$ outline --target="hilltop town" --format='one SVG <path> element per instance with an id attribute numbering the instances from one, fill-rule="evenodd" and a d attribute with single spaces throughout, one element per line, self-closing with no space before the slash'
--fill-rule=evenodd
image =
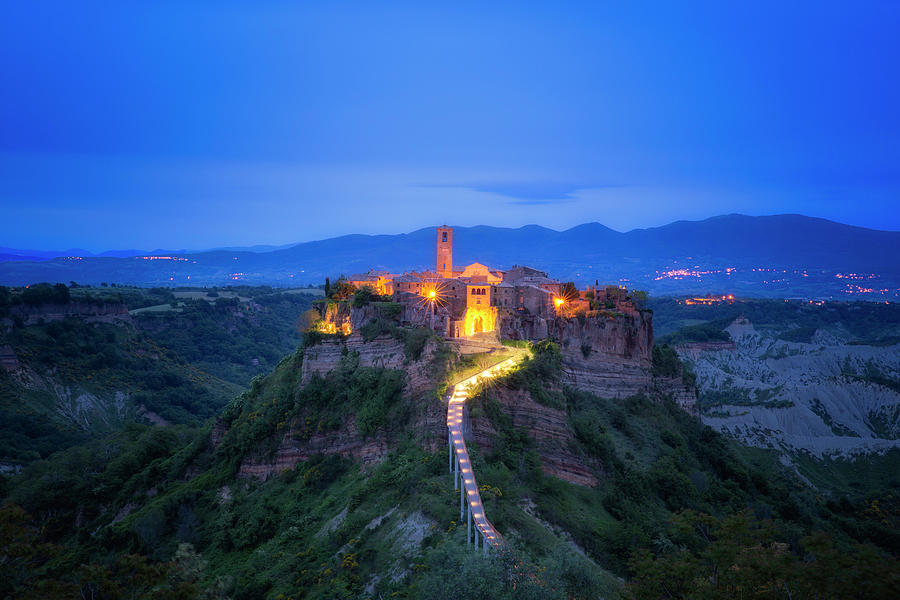
<path id="1" fill-rule="evenodd" d="M 345 280 L 357 291 L 368 287 L 374 294 L 389 296 L 402 307 L 401 323 L 427 326 L 442 333 L 447 338 L 467 338 L 492 333 L 503 338 L 538 340 L 552 337 L 549 324 L 554 318 L 581 316 L 604 311 L 635 316 L 639 314 L 639 308 L 627 290 L 618 286 L 590 286 L 580 291 L 572 284 L 553 279 L 546 272 L 526 266 L 516 265 L 507 270 L 495 269 L 477 262 L 460 267 L 453 264 L 453 228 L 445 226 L 436 228 L 435 270 L 397 274 L 372 270 L 366 273 L 352 275 Z M 349 334 L 348 324 L 342 324 L 342 331 Z"/>
<path id="2" fill-rule="evenodd" d="M 580 290 L 573 283 L 558 281 L 539 269 L 516 265 L 504 271 L 476 262 L 459 268 L 453 264 L 453 229 L 445 226 L 436 229 L 435 270 L 394 274 L 375 270 L 341 279 L 328 286 L 327 299 L 313 303 L 319 313 L 312 329 L 322 334 L 343 336 L 340 348 L 334 344 L 310 348 L 304 358 L 304 377 L 313 372 L 326 373 L 336 365 L 344 348 L 362 353 L 364 363 L 381 364 L 373 345 L 376 336 L 388 333 L 393 326 L 429 329 L 462 354 L 500 348 L 503 339 L 539 342 L 547 339 L 559 345 L 564 371 L 564 384 L 605 397 L 621 398 L 644 393 L 657 397 L 668 396 L 690 413 L 696 412 L 696 395 L 690 383 L 683 382 L 680 372 L 661 377 L 654 365 L 652 312 L 642 307 L 647 295 L 617 286 L 592 285 Z"/>

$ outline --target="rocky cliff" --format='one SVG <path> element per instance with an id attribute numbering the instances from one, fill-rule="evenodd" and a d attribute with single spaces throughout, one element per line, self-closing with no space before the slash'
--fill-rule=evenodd
<path id="1" fill-rule="evenodd" d="M 563 357 L 564 383 L 603 397 L 621 398 L 652 390 L 651 355 L 653 339 L 651 314 L 642 312 L 633 314 L 611 313 L 579 318 L 557 318 L 548 322 L 548 336 L 560 344 Z"/>
<path id="2" fill-rule="evenodd" d="M 650 312 L 602 313 L 589 317 L 546 320 L 507 314 L 501 320 L 500 336 L 530 339 L 536 331 L 559 343 L 563 361 L 562 383 L 603 397 L 623 399 L 641 392 L 657 399 L 668 396 L 688 412 L 696 412 L 695 392 L 679 378 L 655 378 L 652 374 L 652 324 Z M 436 338 L 429 340 L 418 358 L 412 359 L 400 337 L 385 333 L 367 341 L 360 331 L 379 317 L 378 309 L 372 305 L 354 309 L 346 302 L 319 305 L 324 322 L 331 323 L 338 332 L 345 323 L 354 332 L 346 336 L 331 337 L 303 349 L 298 385 L 306 386 L 315 375 L 325 376 L 340 366 L 342 359 L 351 354 L 357 356 L 359 366 L 401 370 L 405 373 L 404 397 L 414 409 L 410 425 L 424 447 L 433 450 L 445 445 L 445 402 L 436 395 L 444 372 L 434 364 L 436 355 L 452 353 L 451 362 L 458 359 L 460 349 Z M 578 485 L 594 487 L 604 466 L 573 451 L 576 446 L 565 410 L 538 404 L 527 391 L 509 389 L 500 385 L 495 393 L 501 409 L 511 418 L 513 427 L 528 430 L 546 473 Z M 275 452 L 258 451 L 240 465 L 240 475 L 266 479 L 315 454 L 337 454 L 354 458 L 367 468 L 383 460 L 390 448 L 390 439 L 381 433 L 367 438 L 358 431 L 353 414 L 347 414 L 338 429 L 304 436 L 304 423 L 298 420 L 288 424 L 279 433 Z M 466 436 L 476 445 L 489 452 L 493 449 L 497 433 L 481 406 L 473 409 Z M 224 432 L 219 430 L 215 437 L 220 440 Z"/>
<path id="3" fill-rule="evenodd" d="M 498 385 L 493 394 L 504 413 L 511 417 L 513 428 L 525 429 L 529 434 L 541 459 L 542 470 L 547 474 L 581 486 L 594 487 L 599 482 L 595 473 L 603 470 L 599 462 L 573 452 L 575 438 L 568 425 L 566 411 L 538 404 L 527 391 L 509 389 Z M 486 414 L 481 400 L 474 399 L 470 402 L 474 407 L 466 412 L 468 440 L 473 442 L 482 449 L 489 452 L 493 451 L 497 433 Z"/>
<path id="4" fill-rule="evenodd" d="M 497 332 L 500 338 L 537 341 L 543 339 L 550 339 L 560 344 L 564 360 L 565 384 L 605 397 L 623 398 L 639 393 L 651 393 L 656 389 L 651 372 L 651 360 L 653 341 L 652 313 L 648 311 L 592 311 L 586 315 L 575 317 L 558 317 L 547 319 L 498 307 Z M 399 358 L 386 349 L 377 345 L 370 347 L 358 343 L 358 332 L 379 315 L 373 304 L 354 309 L 349 301 L 339 302 L 321 303 L 319 307 L 324 329 L 331 332 L 353 331 L 348 343 L 366 356 L 368 363 L 397 368 Z M 310 372 L 325 372 L 338 360 L 325 349 L 321 360 L 317 350 L 311 354 Z M 683 402 L 688 402 L 687 394 L 683 394 Z"/>
<path id="5" fill-rule="evenodd" d="M 34 306 L 23 304 L 14 305 L 10 307 L 8 317 L 0 320 L 10 326 L 14 318 L 21 318 L 26 325 L 37 323 L 41 321 L 57 321 L 69 317 L 77 317 L 82 319 L 86 322 L 101 322 L 130 321 L 129 311 L 125 303 L 108 303 L 71 302 L 64 304 L 43 304 Z"/>
<path id="6" fill-rule="evenodd" d="M 383 335 L 367 343 L 358 332 L 341 339 L 330 339 L 303 349 L 299 386 L 305 386 L 315 374 L 324 376 L 339 366 L 343 357 L 353 353 L 357 355 L 359 367 L 378 367 L 403 371 L 405 383 L 403 390 L 404 401 L 412 408 L 411 427 L 423 447 L 433 450 L 446 442 L 446 405 L 439 400 L 435 392 L 438 382 L 432 361 L 440 346 L 432 340 L 426 342 L 420 356 L 414 360 L 407 357 L 404 344 L 393 336 Z M 265 479 L 293 466 L 315 454 L 336 454 L 355 459 L 367 468 L 381 461 L 390 449 L 390 437 L 380 432 L 372 436 L 364 436 L 358 430 L 354 414 L 346 414 L 339 427 L 330 431 L 315 431 L 310 434 L 301 418 L 290 423 L 280 432 L 277 450 L 273 454 L 260 450 L 242 464 L 239 471 L 241 475 Z M 221 439 L 224 431 L 218 431 L 216 438 Z"/>

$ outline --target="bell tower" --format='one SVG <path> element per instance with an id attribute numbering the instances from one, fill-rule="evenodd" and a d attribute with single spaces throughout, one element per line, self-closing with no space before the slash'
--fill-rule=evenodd
<path id="1" fill-rule="evenodd" d="M 450 226 L 437 227 L 436 262 L 436 271 L 439 276 L 449 278 L 453 277 L 452 251 L 453 245 L 453 230 Z"/>

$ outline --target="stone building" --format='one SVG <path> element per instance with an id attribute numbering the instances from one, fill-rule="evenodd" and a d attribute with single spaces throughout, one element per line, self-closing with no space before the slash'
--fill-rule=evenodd
<path id="1" fill-rule="evenodd" d="M 411 271 L 399 275 L 373 270 L 347 278 L 357 288 L 367 286 L 380 295 L 391 295 L 401 306 L 401 322 L 432 327 L 450 338 L 469 337 L 494 332 L 505 337 L 539 339 L 548 335 L 550 321 L 559 317 L 568 317 L 586 314 L 591 311 L 608 310 L 631 313 L 635 310 L 627 291 L 616 286 L 596 287 L 578 291 L 549 276 L 547 272 L 518 264 L 504 271 L 477 262 L 457 268 L 453 262 L 453 228 L 443 226 L 436 229 L 435 270 Z"/>
<path id="2" fill-rule="evenodd" d="M 355 274 L 350 276 L 347 280 L 358 289 L 365 287 L 369 287 L 376 293 L 380 295 L 392 295 L 394 291 L 394 279 L 399 276 L 385 271 L 371 270 L 364 274 Z"/>
<path id="3" fill-rule="evenodd" d="M 436 263 L 436 273 L 443 278 L 453 278 L 453 229 L 446 226 L 437 228 Z"/>
<path id="4" fill-rule="evenodd" d="M 501 309 L 517 314 L 531 314 L 548 318 L 555 315 L 554 298 L 559 294 L 561 282 L 550 278 L 546 272 L 523 266 L 515 266 L 507 271 L 492 269 L 486 265 L 476 262 L 460 268 L 453 265 L 453 229 L 445 226 L 437 228 L 435 271 L 411 272 L 393 277 L 392 286 L 395 300 L 403 306 L 409 322 L 426 322 L 417 312 L 428 311 L 428 322 L 439 328 L 449 337 L 467 337 L 498 330 Z"/>

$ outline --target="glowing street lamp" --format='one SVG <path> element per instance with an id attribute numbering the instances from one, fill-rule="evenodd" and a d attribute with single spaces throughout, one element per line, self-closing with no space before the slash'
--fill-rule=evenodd
<path id="1" fill-rule="evenodd" d="M 443 287 L 440 281 L 423 281 L 419 293 L 420 297 L 419 304 L 420 307 L 427 305 L 430 324 L 430 328 L 434 329 L 434 321 L 436 305 L 443 306 L 446 304 Z"/>

